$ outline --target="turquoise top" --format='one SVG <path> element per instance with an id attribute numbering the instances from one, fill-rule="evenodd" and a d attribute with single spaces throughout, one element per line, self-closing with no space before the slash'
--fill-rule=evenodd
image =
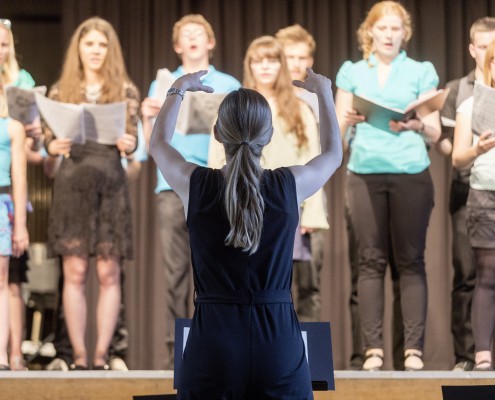
<path id="1" fill-rule="evenodd" d="M 10 137 L 8 131 L 8 118 L 0 118 L 0 186 L 10 186 L 11 184 L 10 167 L 11 169 L 11 142 Z"/>
<path id="2" fill-rule="evenodd" d="M 196 134 L 186 135 L 175 132 L 171 143 L 182 155 L 187 161 L 192 162 L 203 167 L 207 165 L 210 136 L 210 131 L 203 134 Z M 216 93 L 227 93 L 238 89 L 241 85 L 234 77 L 216 70 L 211 64 L 207 73 L 202 80 L 204 84 L 213 88 Z M 157 170 L 157 183 L 155 193 L 172 189 L 166 181 L 158 168 Z M 156 88 L 156 80 L 151 83 L 148 96 L 153 98 Z M 181 65 L 172 75 L 177 78 L 185 74 Z"/>
<path id="3" fill-rule="evenodd" d="M 22 68 L 19 72 L 17 79 L 12 85 L 18 87 L 23 88 L 31 88 L 35 86 L 35 82 L 31 75 L 25 70 Z"/>
<path id="4" fill-rule="evenodd" d="M 390 73 L 383 87 L 379 86 L 377 68 L 378 64 L 374 55 L 370 56 L 369 60 L 364 60 L 354 63 L 347 61 L 341 67 L 336 78 L 336 86 L 345 91 L 372 99 L 378 103 L 395 108 L 404 109 L 422 93 L 435 89 L 440 81 L 433 65 L 429 62 L 419 62 L 408 58 L 406 52 L 402 50 L 392 62 Z M 397 174 L 402 173 L 414 174 L 425 170 L 430 164 L 427 150 L 423 137 L 414 131 L 405 131 L 398 133 L 377 128 L 367 123 L 356 124 L 355 136 L 351 144 L 351 155 L 347 166 L 350 171 L 360 174 L 387 173 Z"/>

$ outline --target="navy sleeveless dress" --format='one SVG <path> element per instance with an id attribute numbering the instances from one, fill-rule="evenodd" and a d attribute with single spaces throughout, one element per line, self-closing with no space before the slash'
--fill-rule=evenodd
<path id="1" fill-rule="evenodd" d="M 258 400 L 267 399 L 313 399 L 310 375 L 299 325 L 294 309 L 290 292 L 292 277 L 292 259 L 294 238 L 299 216 L 294 176 L 288 168 L 265 170 L 262 179 L 262 194 L 265 203 L 264 224 L 259 250 L 251 256 L 240 249 L 223 245 L 229 230 L 229 224 L 223 206 L 223 176 L 220 170 L 198 167 L 191 176 L 191 180 L 187 221 L 189 230 L 196 297 L 194 314 L 184 354 L 178 385 L 178 399 L 254 399 Z"/>

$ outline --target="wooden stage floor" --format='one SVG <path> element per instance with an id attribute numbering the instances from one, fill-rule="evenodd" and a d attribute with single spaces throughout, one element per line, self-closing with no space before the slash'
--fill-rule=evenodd
<path id="1" fill-rule="evenodd" d="M 132 400 L 134 395 L 173 394 L 173 371 L 131 371 L 125 372 L 107 371 L 60 372 L 44 371 L 28 371 L 24 372 L 0 372 L 0 400 L 28 399 L 33 400 Z M 457 372 L 443 371 L 397 372 L 391 371 L 373 372 L 335 371 L 336 392 L 315 392 L 315 400 L 442 400 L 441 385 L 495 385 L 495 372 Z"/>

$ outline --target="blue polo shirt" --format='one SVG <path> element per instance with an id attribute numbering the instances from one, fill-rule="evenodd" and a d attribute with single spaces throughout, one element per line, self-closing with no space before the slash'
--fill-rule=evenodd
<path id="1" fill-rule="evenodd" d="M 439 82 L 439 78 L 433 65 L 429 62 L 417 62 L 408 57 L 403 49 L 392 62 L 390 73 L 383 87 L 380 87 L 378 80 L 378 64 L 374 55 L 370 56 L 369 60 L 362 60 L 356 63 L 347 60 L 339 70 L 336 79 L 336 86 L 345 91 L 370 98 L 381 104 L 395 108 L 404 109 L 421 94 L 436 88 Z M 356 133 L 351 145 L 351 155 L 347 166 L 350 171 L 360 174 L 387 173 L 402 173 L 415 174 L 424 170 L 431 164 L 423 137 L 414 131 L 405 131 L 398 133 L 382 130 L 365 122 L 356 125 Z"/>
<path id="2" fill-rule="evenodd" d="M 210 141 L 210 132 L 198 134 L 185 135 L 175 132 L 171 143 L 173 147 L 177 149 L 187 161 L 203 166 L 207 165 L 209 141 Z M 202 80 L 204 84 L 213 88 L 216 93 L 228 93 L 239 88 L 241 86 L 239 81 L 229 75 L 216 70 L 211 64 L 208 69 L 209 72 L 204 76 Z M 171 189 L 170 185 L 165 180 L 161 172 L 157 168 L 157 183 L 155 191 L 157 193 Z M 153 98 L 156 88 L 156 81 L 153 81 L 150 86 L 148 96 Z M 185 74 L 181 65 L 172 75 L 177 78 Z"/>

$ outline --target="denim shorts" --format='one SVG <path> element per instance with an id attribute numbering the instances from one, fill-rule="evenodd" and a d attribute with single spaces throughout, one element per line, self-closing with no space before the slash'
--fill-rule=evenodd
<path id="1" fill-rule="evenodd" d="M 0 194 L 0 256 L 10 256 L 12 253 L 12 233 L 13 211 L 13 202 L 10 194 Z"/>

